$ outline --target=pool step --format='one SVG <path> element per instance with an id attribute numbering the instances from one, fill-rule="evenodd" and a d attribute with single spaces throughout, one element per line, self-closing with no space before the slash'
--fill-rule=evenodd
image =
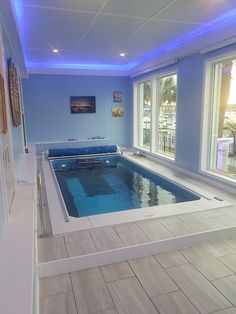
<path id="1" fill-rule="evenodd" d="M 40 278 L 63 274 L 82 270 L 105 265 L 129 260 L 152 255 L 185 248 L 204 243 L 204 242 L 217 241 L 227 238 L 234 238 L 236 235 L 236 226 L 221 229 L 217 229 L 183 236 L 136 245 L 105 251 L 95 253 L 86 255 L 67 258 L 38 264 L 38 273 Z"/>

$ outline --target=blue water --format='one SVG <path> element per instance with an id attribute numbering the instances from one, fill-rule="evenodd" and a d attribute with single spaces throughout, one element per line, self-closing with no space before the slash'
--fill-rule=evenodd
<path id="1" fill-rule="evenodd" d="M 106 213 L 159 205 L 185 202 L 200 199 L 200 197 L 192 192 L 182 188 L 167 180 L 131 162 L 120 156 L 110 156 L 106 157 L 99 157 L 87 159 L 63 159 L 51 161 L 56 176 L 68 211 L 69 215 L 75 217 L 81 217 Z"/>

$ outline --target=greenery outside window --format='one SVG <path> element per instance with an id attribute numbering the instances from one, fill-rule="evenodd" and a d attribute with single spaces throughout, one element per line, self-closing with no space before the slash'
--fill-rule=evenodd
<path id="1" fill-rule="evenodd" d="M 176 73 L 163 76 L 157 77 L 135 84 L 134 93 L 135 105 L 134 120 L 135 128 L 134 145 L 160 155 L 173 159 L 175 158 L 176 126 L 176 99 L 177 77 Z"/>

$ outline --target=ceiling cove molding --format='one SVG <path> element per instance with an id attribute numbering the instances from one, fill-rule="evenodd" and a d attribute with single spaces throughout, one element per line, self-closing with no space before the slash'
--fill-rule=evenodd
<path id="1" fill-rule="evenodd" d="M 207 46 L 200 50 L 200 53 L 203 54 L 214 51 L 221 48 L 234 44 L 236 44 L 236 36 L 233 36 L 225 40 L 220 41 L 214 44 Z"/>
<path id="2" fill-rule="evenodd" d="M 13 55 L 12 56 L 16 63 L 19 70 L 19 73 L 21 77 L 27 77 L 27 72 L 25 64 L 23 52 L 19 35 L 16 20 L 12 6 L 11 0 L 1 0 L 0 13 L 0 21 L 2 25 L 3 30 L 7 36 L 10 45 L 11 51 Z"/>
<path id="3" fill-rule="evenodd" d="M 57 67 L 59 68 L 53 68 L 40 66 L 40 67 L 35 66 L 33 67 L 29 67 L 27 68 L 29 75 L 31 74 L 35 74 L 44 75 L 42 74 L 49 75 L 65 75 L 86 76 L 114 76 L 118 77 L 119 76 L 123 77 L 127 77 L 130 75 L 125 71 L 121 71 L 119 72 L 115 70 L 99 70 L 85 69 L 67 68 L 63 68 Z"/>
<path id="4" fill-rule="evenodd" d="M 159 63 L 153 66 L 149 67 L 146 68 L 142 70 L 137 72 L 130 75 L 131 78 L 134 78 L 144 74 L 164 68 L 172 65 L 177 64 L 179 59 L 177 58 L 174 59 L 166 62 Z"/>

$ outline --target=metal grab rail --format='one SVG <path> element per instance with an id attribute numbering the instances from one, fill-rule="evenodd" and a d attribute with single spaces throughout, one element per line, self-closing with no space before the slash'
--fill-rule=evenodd
<path id="1" fill-rule="evenodd" d="M 43 212 L 44 205 L 43 200 L 42 180 L 41 173 L 39 169 L 37 169 L 37 200 L 38 198 L 37 204 L 37 208 L 39 213 L 40 227 L 40 231 L 38 237 L 46 237 L 49 235 L 46 233 L 44 217 Z"/>

